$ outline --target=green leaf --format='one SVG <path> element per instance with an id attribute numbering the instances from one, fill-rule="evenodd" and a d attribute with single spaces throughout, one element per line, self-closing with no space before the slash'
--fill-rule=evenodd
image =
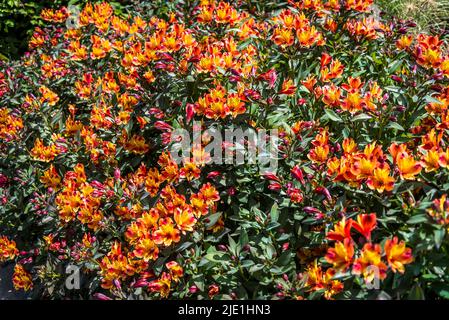
<path id="1" fill-rule="evenodd" d="M 408 296 L 408 299 L 411 300 L 425 300 L 424 292 L 420 286 L 418 285 L 420 284 L 415 284 L 411 290 Z"/>
<path id="2" fill-rule="evenodd" d="M 386 128 L 399 130 L 400 131 L 405 131 L 405 130 L 401 125 L 396 122 L 390 122 L 386 127 Z"/>
<path id="3" fill-rule="evenodd" d="M 407 222 L 407 224 L 418 224 L 423 223 L 428 221 L 427 215 L 423 214 L 417 214 L 419 215 L 412 216 Z"/>
<path id="4" fill-rule="evenodd" d="M 239 244 L 240 248 L 243 248 L 247 243 L 248 245 L 249 241 L 248 235 L 245 229 L 243 228 L 241 228 L 241 232 L 239 240 Z"/>
<path id="5" fill-rule="evenodd" d="M 439 249 L 443 241 L 446 234 L 446 230 L 444 228 L 441 228 L 434 230 L 434 238 L 435 244 L 437 249 Z"/>
<path id="6" fill-rule="evenodd" d="M 324 109 L 324 110 L 326 114 L 325 116 L 331 120 L 335 122 L 343 122 L 343 119 L 332 110 L 327 108 Z"/>
<path id="7" fill-rule="evenodd" d="M 238 256 L 238 253 L 239 249 L 238 251 L 237 243 L 234 241 L 230 235 L 228 235 L 229 246 L 230 248 L 230 252 L 234 255 Z"/>
<path id="8" fill-rule="evenodd" d="M 279 217 L 278 207 L 277 203 L 274 203 L 274 204 L 271 209 L 270 213 L 271 221 L 273 222 L 277 222 Z"/>
<path id="9" fill-rule="evenodd" d="M 402 63 L 402 60 L 397 60 L 393 61 L 389 66 L 387 71 L 389 75 L 393 73 L 397 70 L 398 70 Z"/>
<path id="10" fill-rule="evenodd" d="M 435 286 L 435 290 L 439 296 L 445 299 L 449 299 L 449 285 L 445 284 L 439 284 Z"/>
<path id="11" fill-rule="evenodd" d="M 352 118 L 353 123 L 354 122 L 368 120 L 372 118 L 370 115 L 363 113 L 360 114 Z"/>
<path id="12" fill-rule="evenodd" d="M 241 267 L 247 268 L 251 267 L 255 265 L 254 261 L 250 260 L 243 260 L 241 264 L 243 266 Z"/>
<path id="13" fill-rule="evenodd" d="M 209 222 L 205 223 L 206 228 L 209 228 L 216 224 L 216 223 L 222 214 L 222 212 L 219 212 L 212 214 L 207 217 L 208 221 Z"/>

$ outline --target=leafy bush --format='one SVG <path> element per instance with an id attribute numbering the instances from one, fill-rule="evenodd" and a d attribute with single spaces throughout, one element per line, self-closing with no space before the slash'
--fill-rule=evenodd
<path id="1" fill-rule="evenodd" d="M 443 35 L 410 34 L 411 23 L 384 21 L 370 13 L 372 0 L 288 1 L 289 3 L 189 1 L 173 1 L 155 11 L 135 8 L 135 13 L 125 19 L 115 16 L 109 3 L 86 5 L 71 29 L 64 23 L 69 16 L 67 9 L 43 11 L 46 27 L 36 29 L 29 43 L 31 52 L 17 62 L 3 63 L 0 78 L 0 193 L 0 263 L 16 263 L 12 281 L 16 289 L 30 291 L 38 298 L 158 299 L 163 298 L 230 299 L 396 299 L 449 298 L 448 224 L 449 206 L 446 193 L 449 187 L 449 59 Z M 262 171 L 259 163 L 220 163 L 208 149 L 213 137 L 204 132 L 182 162 L 176 161 L 174 132 L 182 128 L 190 132 L 215 128 L 219 133 L 234 127 L 258 131 L 278 129 L 276 171 Z M 219 152 L 236 153 L 251 140 L 221 142 Z M 80 289 L 74 289 L 69 276 L 74 267 L 81 271 Z"/>
<path id="2" fill-rule="evenodd" d="M 24 53 L 27 47 L 29 37 L 32 35 L 33 31 L 36 26 L 42 26 L 43 22 L 40 16 L 42 9 L 49 8 L 57 8 L 63 5 L 83 5 L 87 3 L 87 0 L 46 0 L 32 1 L 10 0 L 0 1 L 0 60 L 11 58 L 15 58 Z M 116 10 L 116 14 L 119 14 L 123 8 L 129 1 L 124 0 L 120 1 L 114 1 L 110 2 Z"/>

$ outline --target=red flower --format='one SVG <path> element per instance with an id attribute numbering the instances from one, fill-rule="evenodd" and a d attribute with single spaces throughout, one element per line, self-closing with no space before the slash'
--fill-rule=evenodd
<path id="1" fill-rule="evenodd" d="M 291 173 L 294 178 L 298 180 L 304 185 L 305 183 L 303 173 L 299 166 L 297 165 L 296 165 L 291 169 Z"/>
<path id="2" fill-rule="evenodd" d="M 359 232 L 360 232 L 369 242 L 371 238 L 371 234 L 372 230 L 376 227 L 376 215 L 377 214 L 374 213 L 370 214 L 362 214 L 358 215 L 357 220 L 358 221 L 354 221 L 353 225 L 355 229 Z"/>
<path id="3" fill-rule="evenodd" d="M 327 235 L 327 239 L 332 240 L 339 241 L 343 241 L 344 239 L 351 238 L 351 228 L 353 224 L 354 221 L 352 219 L 346 220 L 346 217 L 342 217 L 344 218 L 334 226 L 334 230 L 328 232 Z"/>

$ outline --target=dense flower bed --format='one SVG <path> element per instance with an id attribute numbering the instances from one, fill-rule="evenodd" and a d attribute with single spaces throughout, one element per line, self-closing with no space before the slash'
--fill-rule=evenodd
<path id="1" fill-rule="evenodd" d="M 309 0 L 272 3 L 266 6 L 256 1 L 215 2 L 205 1 L 175 1 L 176 10 L 146 17 L 144 10 L 125 20 L 114 15 L 109 3 L 86 5 L 79 16 L 70 15 L 66 8 L 41 12 L 49 26 L 36 29 L 30 43 L 30 53 L 19 61 L 2 65 L 0 76 L 0 229 L 0 263 L 16 263 L 12 280 L 16 289 L 30 291 L 38 298 L 116 298 L 280 299 L 449 298 L 448 247 L 449 203 L 446 193 L 449 188 L 449 56 L 446 49 L 447 41 L 437 35 L 411 35 L 412 21 L 384 21 L 372 11 L 372 0 Z M 212 138 L 205 133 L 184 162 L 178 163 L 170 152 L 176 128 L 193 132 L 195 126 L 224 130 L 231 127 L 279 130 L 277 171 L 261 173 L 257 164 L 215 163 L 206 149 Z M 79 268 L 80 288 L 73 288 L 71 272 L 72 267 Z M 237 143 L 223 142 L 224 152 L 235 152 Z"/>

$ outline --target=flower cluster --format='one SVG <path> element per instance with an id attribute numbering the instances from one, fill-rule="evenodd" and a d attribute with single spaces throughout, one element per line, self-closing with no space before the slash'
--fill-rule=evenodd
<path id="1" fill-rule="evenodd" d="M 77 14 L 65 8 L 43 10 L 44 25 L 35 30 L 29 42 L 29 51 L 19 60 L 0 64 L 0 264 L 15 263 L 12 281 L 17 290 L 36 291 L 42 298 L 152 299 L 170 298 L 207 299 L 328 299 L 425 298 L 446 298 L 449 279 L 448 205 L 446 195 L 449 184 L 449 59 L 447 35 L 413 33 L 414 22 L 384 19 L 373 14 L 373 0 L 239 1 L 155 1 L 134 6 L 127 14 L 117 14 L 108 2 L 84 5 Z M 239 149 L 247 160 L 253 143 L 247 134 L 239 141 L 220 140 L 207 129 L 212 128 L 217 135 L 232 129 L 257 133 L 277 131 L 269 159 L 277 164 L 268 171 L 262 163 L 222 161 L 219 153 L 236 156 Z M 67 267 L 79 268 L 82 288 L 73 291 L 65 285 Z M 193 134 L 191 139 L 174 135 L 179 129 Z M 182 159 L 173 149 L 182 144 Z"/>

